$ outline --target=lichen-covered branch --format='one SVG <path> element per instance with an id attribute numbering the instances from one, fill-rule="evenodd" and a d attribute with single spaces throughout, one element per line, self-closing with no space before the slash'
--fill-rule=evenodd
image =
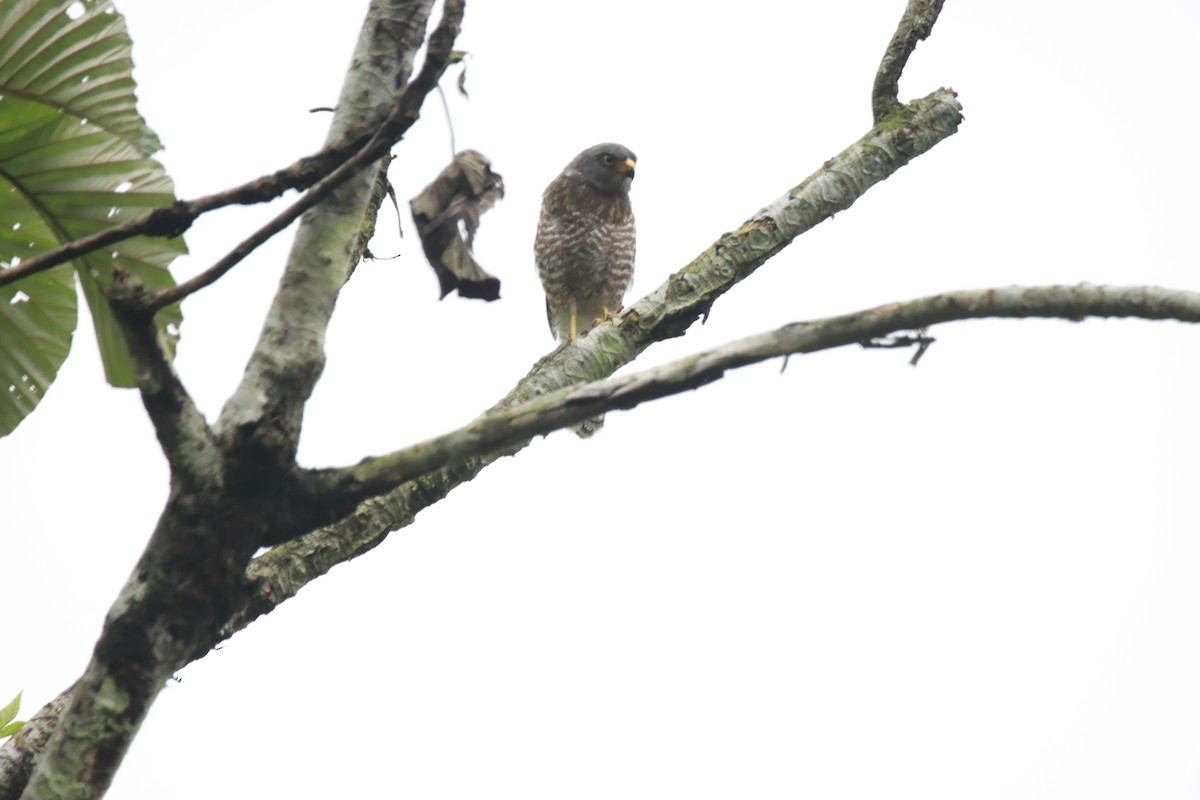
<path id="1" fill-rule="evenodd" d="M 360 169 L 302 218 L 281 283 L 242 381 L 221 412 L 216 428 L 226 450 L 242 452 L 241 469 L 251 476 L 263 470 L 279 475 L 293 468 L 303 409 L 325 365 L 324 339 L 337 296 L 354 264 L 355 247 L 369 209 L 374 171 Z M 415 119 L 426 85 L 431 90 L 447 61 L 461 22 L 462 1 L 446 2 L 440 26 L 430 36 L 425 63 L 417 79 L 405 88 L 416 51 L 422 42 L 432 0 L 414 2 L 372 3 L 329 137 L 335 140 L 345 131 L 368 124 L 381 125 L 383 149 L 374 159 L 382 158 L 398 134 L 391 126 Z M 346 168 L 374 154 L 373 148 L 365 148 Z"/>
<path id="2" fill-rule="evenodd" d="M 196 484 L 202 476 L 220 471 L 219 451 L 207 423 L 183 385 L 159 339 L 159 332 L 152 315 L 142 308 L 146 290 L 130 273 L 115 270 L 113 282 L 108 293 L 110 306 L 121 327 L 134 370 L 134 377 L 144 405 L 168 462 L 174 482 L 184 481 Z"/>
<path id="3" fill-rule="evenodd" d="M 615 409 L 630 409 L 644 402 L 695 389 L 721 378 L 728 370 L 779 357 L 840 347 L 893 333 L 951 321 L 987 317 L 1083 319 L 1089 317 L 1132 317 L 1200 322 L 1200 293 L 1151 287 L 1084 286 L 1018 287 L 952 292 L 819 320 L 797 323 L 745 338 L 629 376 L 560 389 L 515 406 L 492 411 L 459 429 L 383 456 L 368 458 L 353 467 L 337 470 L 315 470 L 310 475 L 315 491 L 371 497 L 440 468 L 513 445 Z"/>
<path id="4" fill-rule="evenodd" d="M 900 77 L 918 43 L 929 36 L 944 4 L 944 0 L 909 0 L 905 11 L 886 49 L 875 77 L 871 95 L 873 118 L 877 124 L 902 106 L 898 98 Z"/>
<path id="5" fill-rule="evenodd" d="M 455 487 L 470 480 L 489 464 L 511 451 L 496 451 L 431 473 L 398 489 L 362 502 L 351 515 L 335 523 L 273 548 L 252 561 L 246 573 L 249 590 L 219 636 L 210 643 L 209 649 L 292 597 L 307 584 L 337 566 L 369 551 L 383 542 L 391 531 L 411 524 L 418 513 L 444 499 Z"/>
<path id="6" fill-rule="evenodd" d="M 1200 293 L 1145 286 L 1083 286 L 1013 287 L 951 292 L 819 320 L 797 323 L 743 339 L 630 376 L 562 389 L 514 408 L 493 411 L 460 430 L 353 468 L 361 470 L 379 469 L 380 475 L 358 480 L 393 480 L 406 473 L 445 464 L 396 490 L 363 502 L 351 517 L 275 548 L 253 561 L 247 574 L 254 590 L 220 633 L 225 639 L 296 594 L 308 582 L 381 543 L 389 530 L 409 525 L 419 511 L 440 500 L 457 484 L 469 480 L 489 463 L 521 448 L 532 436 L 558 429 L 603 411 L 632 408 L 640 403 L 697 388 L 720 378 L 728 370 L 774 358 L 852 345 L 893 333 L 954 321 L 984 318 L 1057 318 L 1078 321 L 1090 317 L 1127 317 L 1200 323 Z M 454 463 L 463 454 L 494 446 L 498 448 Z"/>
<path id="7" fill-rule="evenodd" d="M 74 688 L 73 684 L 63 691 L 32 716 L 21 729 L 0 747 L 0 800 L 16 800 L 29 781 L 37 754 L 42 751 L 56 727 Z"/>

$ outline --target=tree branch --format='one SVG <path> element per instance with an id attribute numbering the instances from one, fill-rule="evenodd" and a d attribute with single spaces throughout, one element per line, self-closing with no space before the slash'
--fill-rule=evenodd
<path id="1" fill-rule="evenodd" d="M 890 114 L 899 109 L 901 104 L 898 98 L 900 77 L 918 42 L 929 36 L 944 4 L 944 0 L 909 0 L 907 7 L 886 49 L 875 78 L 871 95 L 873 118 L 877 124 Z"/>
<path id="2" fill-rule="evenodd" d="M 1056 318 L 1079 321 L 1089 317 L 1130 317 L 1200 323 L 1200 293 L 1145 286 L 1082 286 L 1012 287 L 951 292 L 823 319 L 797 323 L 745 338 L 629 376 L 561 389 L 516 407 L 492 411 L 458 430 L 382 457 L 367 460 L 345 471 L 314 471 L 313 477 L 333 490 L 377 488 L 405 480 L 399 489 L 365 500 L 351 517 L 275 548 L 254 560 L 246 572 L 252 590 L 219 635 L 226 639 L 297 593 L 304 585 L 342 563 L 371 550 L 388 536 L 385 525 L 397 528 L 410 524 L 420 510 L 441 500 L 457 484 L 471 479 L 486 465 L 525 446 L 533 436 L 565 427 L 601 412 L 633 408 L 641 403 L 698 388 L 722 377 L 729 370 L 775 358 L 857 344 L 892 333 L 955 321 L 985 318 Z"/>
<path id="3" fill-rule="evenodd" d="M 168 238 L 181 235 L 204 213 L 231 205 L 250 205 L 271 201 L 291 189 L 304 190 L 335 169 L 338 165 L 358 152 L 369 137 L 373 129 L 352 132 L 349 137 L 327 146 L 317 153 L 301 158 L 289 166 L 227 190 L 187 201 L 177 201 L 171 206 L 155 209 L 142 216 L 70 242 L 24 261 L 20 266 L 0 271 L 0 286 L 9 284 L 95 251 L 136 236 L 164 237 Z"/>
<path id="4" fill-rule="evenodd" d="M 216 426 L 228 452 L 241 451 L 243 471 L 254 475 L 264 470 L 280 476 L 292 469 L 304 406 L 325 365 L 324 337 L 338 294 L 357 259 L 356 243 L 368 212 L 374 173 L 360 169 L 301 220 L 281 283 L 241 384 L 225 405 Z M 463 11 L 463 0 L 446 1 L 441 22 L 430 35 L 422 71 L 405 87 L 415 53 L 421 45 L 432 0 L 373 2 L 352 68 L 348 73 L 330 135 L 335 138 L 342 127 L 357 128 L 370 119 L 379 129 L 371 144 L 351 163 L 357 168 L 385 156 L 392 143 L 413 123 L 427 92 L 433 88 L 449 60 Z M 392 85 L 404 86 L 398 97 L 393 94 Z"/>
<path id="5" fill-rule="evenodd" d="M 159 333 L 152 314 L 144 310 L 146 289 L 132 274 L 122 270 L 114 270 L 113 282 L 108 292 L 109 305 L 120 325 L 133 366 L 135 379 L 144 405 L 169 464 L 173 481 L 188 478 L 194 483 L 204 474 L 220 474 L 219 452 L 208 424 L 183 385 L 159 338 Z"/>
<path id="6" fill-rule="evenodd" d="M 21 729 L 0 747 L 0 800 L 17 800 L 29 780 L 37 754 L 42 751 L 57 725 L 75 687 L 73 683 L 34 714 Z"/>
<path id="7" fill-rule="evenodd" d="M 201 658 L 212 648 L 295 595 L 302 588 L 334 567 L 370 551 L 383 542 L 391 531 L 411 524 L 418 513 L 444 499 L 455 487 L 471 479 L 490 463 L 509 453 L 496 452 L 429 474 L 420 480 L 405 484 L 401 489 L 364 501 L 348 516 L 338 522 L 277 546 L 253 560 L 246 571 L 247 591 L 219 635 L 205 648 L 195 653 L 195 658 Z"/>
<path id="8" fill-rule="evenodd" d="M 1078 286 L 1014 287 L 952 292 L 825 319 L 791 324 L 778 329 L 751 336 L 632 375 L 557 390 L 513 407 L 489 412 L 462 428 L 382 456 L 368 458 L 349 468 L 309 471 L 310 486 L 324 502 L 342 506 L 349 495 L 357 503 L 440 468 L 499 449 L 529 442 L 532 437 L 566 427 L 607 411 L 633 408 L 641 403 L 695 389 L 719 379 L 729 370 L 775 358 L 841 347 L 898 332 L 952 321 L 991 317 L 1084 319 L 1088 317 L 1135 317 L 1200 323 L 1200 293 L 1144 286 L 1110 287 L 1083 284 Z"/>

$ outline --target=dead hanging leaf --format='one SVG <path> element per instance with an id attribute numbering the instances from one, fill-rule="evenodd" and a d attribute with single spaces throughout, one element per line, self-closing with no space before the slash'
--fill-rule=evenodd
<path id="1" fill-rule="evenodd" d="M 499 298 L 500 281 L 482 269 L 473 257 L 473 240 L 483 214 L 505 195 L 502 177 L 491 170 L 490 161 L 478 151 L 466 150 L 457 154 L 449 165 L 416 197 L 410 201 L 410 207 L 424 251 L 439 280 L 442 298 L 457 288 L 460 297 L 491 301 Z"/>

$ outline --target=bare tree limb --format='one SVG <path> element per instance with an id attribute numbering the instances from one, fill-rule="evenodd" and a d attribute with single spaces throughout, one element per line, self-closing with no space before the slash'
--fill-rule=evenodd
<path id="1" fill-rule="evenodd" d="M 293 596 L 310 581 L 381 543 L 387 534 L 383 524 L 398 528 L 410 524 L 420 510 L 440 500 L 458 483 L 468 480 L 491 462 L 525 446 L 533 436 L 562 428 L 601 412 L 631 408 L 648 401 L 694 389 L 717 380 L 729 370 L 775 358 L 858 344 L 875 337 L 947 322 L 985 318 L 1055 318 L 1079 321 L 1089 317 L 1127 317 L 1200 323 L 1200 293 L 1149 286 L 1082 286 L 1012 287 L 951 292 L 824 319 L 797 323 L 745 338 L 629 376 L 561 389 L 512 408 L 494 410 L 456 431 L 376 459 L 368 459 L 347 471 L 313 475 L 319 480 L 376 487 L 420 475 L 397 490 L 364 501 L 352 517 L 275 548 L 252 561 L 246 575 L 253 589 L 220 634 L 225 639 Z"/>
<path id="2" fill-rule="evenodd" d="M 56 727 L 74 688 L 74 683 L 45 705 L 27 721 L 25 725 L 0 748 L 0 800 L 16 800 L 29 780 L 36 755 L 43 749 Z"/>
<path id="3" fill-rule="evenodd" d="M 169 464 L 173 481 L 190 479 L 194 484 L 204 475 L 220 471 L 220 454 L 208 424 L 182 383 L 161 341 L 152 314 L 144 309 L 146 289 L 132 274 L 122 270 L 115 270 L 113 281 L 108 293 L 109 304 L 120 325 L 134 368 L 134 376 L 144 405 Z"/>
<path id="4" fill-rule="evenodd" d="M 324 338 L 338 295 L 357 257 L 354 245 L 368 209 L 374 175 L 361 169 L 300 222 L 282 281 L 240 385 L 227 402 L 215 426 L 227 452 L 241 452 L 238 469 L 253 481 L 264 471 L 280 477 L 294 468 L 303 408 L 325 364 Z M 407 54 L 399 70 L 409 69 L 412 56 L 420 45 L 432 0 L 421 0 L 422 15 L 391 20 L 373 6 L 364 31 L 386 31 L 393 44 L 362 56 L 368 60 L 359 71 L 377 77 L 346 82 L 330 135 L 334 137 L 342 127 L 356 128 L 383 109 L 378 135 L 360 156 L 364 163 L 383 157 L 392 143 L 414 119 L 426 94 L 435 86 L 450 57 L 463 12 L 463 0 L 446 1 L 441 22 L 430 35 L 422 68 L 396 99 L 389 95 L 390 81 L 379 81 L 380 73 L 397 69 L 384 63 L 373 65 L 369 60 L 382 61 L 390 53 Z M 408 73 L 396 77 L 403 86 Z"/>
<path id="5" fill-rule="evenodd" d="M 304 190 L 335 169 L 341 163 L 359 151 L 372 134 L 371 130 L 353 132 L 350 137 L 329 145 L 317 153 L 301 158 L 289 166 L 230 189 L 191 200 L 178 201 L 171 206 L 155 209 L 142 216 L 70 242 L 24 261 L 20 266 L 0 271 L 0 286 L 15 282 L 92 252 L 136 236 L 171 238 L 183 234 L 199 216 L 210 211 L 232 205 L 250 205 L 271 201 L 291 189 Z"/>
<path id="6" fill-rule="evenodd" d="M 332 497 L 344 493 L 365 500 L 439 468 L 499 449 L 525 443 L 533 438 L 611 410 L 632 408 L 644 402 L 695 389 L 721 378 L 729 370 L 775 358 L 856 344 L 893 333 L 952 321 L 992 317 L 1025 318 L 1060 318 L 1079 321 L 1088 317 L 1134 317 L 1200 323 L 1200 293 L 1146 286 L 1110 287 L 1083 284 L 1078 286 L 1014 287 L 952 292 L 819 320 L 795 323 L 701 352 L 628 376 L 560 389 L 515 406 L 489 412 L 462 428 L 383 456 L 368 458 L 349 468 L 309 472 L 315 492 Z"/>
<path id="7" fill-rule="evenodd" d="M 200 658 L 211 648 L 292 597 L 310 582 L 337 566 L 369 551 L 383 542 L 391 531 L 412 524 L 418 513 L 444 499 L 454 488 L 478 474 L 484 467 L 509 453 L 497 452 L 432 473 L 397 490 L 366 500 L 355 508 L 354 513 L 334 524 L 274 547 L 251 562 L 246 572 L 247 590 L 239 599 L 239 604 L 219 634 L 203 652 L 197 652 L 195 657 Z"/>
<path id="8" fill-rule="evenodd" d="M 909 0 L 907 7 L 886 49 L 875 78 L 871 97 L 874 122 L 878 123 L 902 106 L 898 98 L 900 78 L 909 58 L 919 42 L 929 36 L 944 4 L 944 0 Z"/>

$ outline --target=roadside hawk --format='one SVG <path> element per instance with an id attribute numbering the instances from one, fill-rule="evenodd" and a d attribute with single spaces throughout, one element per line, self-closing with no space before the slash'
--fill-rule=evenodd
<path id="1" fill-rule="evenodd" d="M 624 146 L 608 143 L 589 147 L 574 158 L 544 191 L 534 248 L 537 269 L 546 294 L 547 315 L 552 334 L 560 341 L 572 341 L 621 310 L 625 292 L 632 281 L 635 255 L 635 223 L 628 192 L 635 173 L 636 155 Z M 575 429 L 582 436 L 589 436 L 604 422 L 601 416 Z"/>

